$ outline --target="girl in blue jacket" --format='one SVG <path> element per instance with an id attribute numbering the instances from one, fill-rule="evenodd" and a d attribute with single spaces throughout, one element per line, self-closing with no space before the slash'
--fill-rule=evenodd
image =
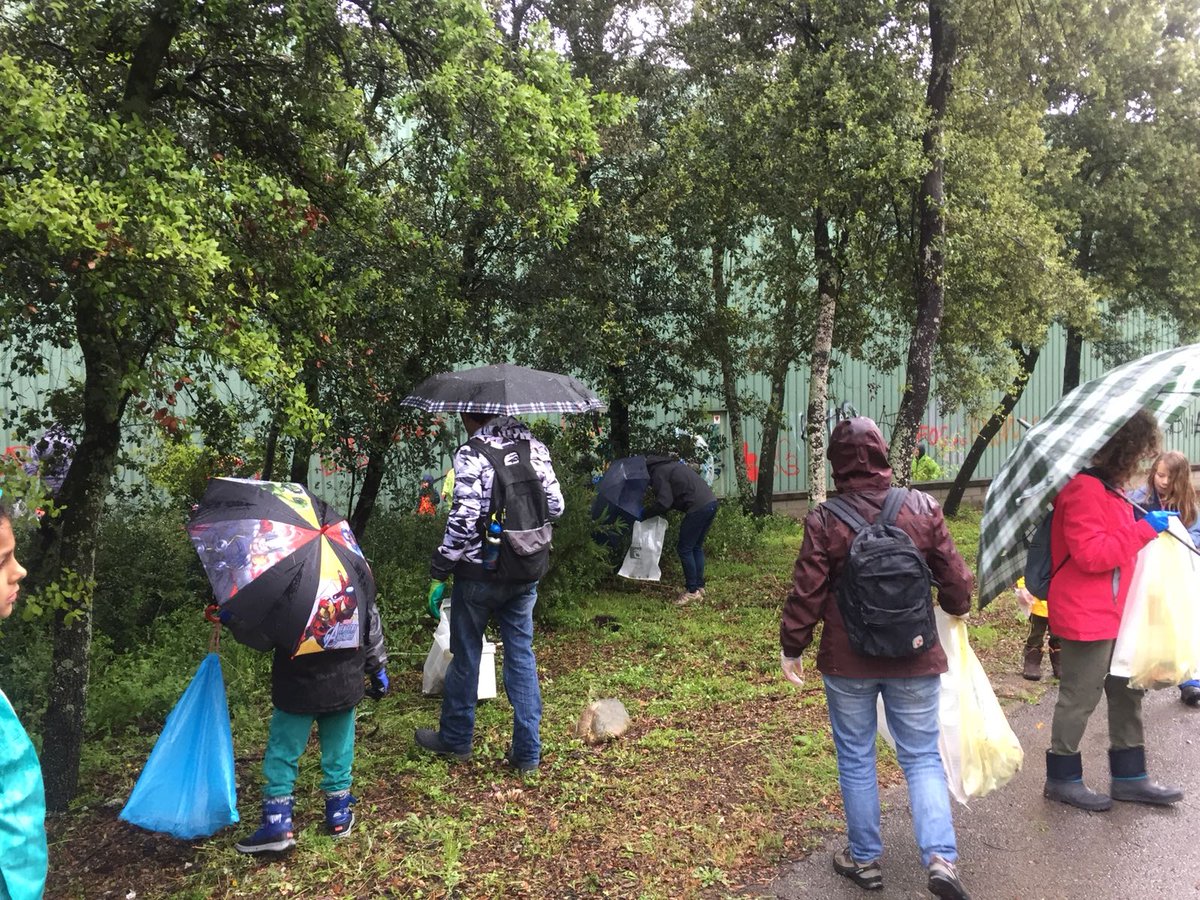
<path id="1" fill-rule="evenodd" d="M 1180 521 L 1184 524 L 1196 545 L 1200 548 L 1200 513 L 1198 509 L 1196 493 L 1191 480 L 1191 467 L 1185 455 L 1177 451 L 1169 451 L 1159 454 L 1151 468 L 1147 484 L 1130 493 L 1130 500 L 1147 510 L 1171 510 L 1179 512 Z M 1182 701 L 1191 706 L 1200 705 L 1200 680 L 1189 680 L 1180 685 Z M 1135 508 L 1135 515 L 1140 519 L 1143 513 Z"/>

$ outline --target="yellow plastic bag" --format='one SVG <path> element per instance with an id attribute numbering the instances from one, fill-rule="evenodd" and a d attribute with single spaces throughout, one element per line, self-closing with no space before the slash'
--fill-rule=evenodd
<path id="1" fill-rule="evenodd" d="M 1110 667 L 1110 674 L 1129 678 L 1131 688 L 1152 689 L 1175 686 L 1193 676 L 1200 668 L 1200 561 L 1190 549 L 1191 541 L 1186 530 L 1177 520 L 1172 520 L 1170 534 L 1161 534 L 1139 552 Z"/>
<path id="2" fill-rule="evenodd" d="M 951 695 L 944 697 L 940 713 L 943 740 L 941 746 L 952 795 L 958 797 L 982 797 L 1007 783 L 1022 766 L 1023 750 L 994 693 L 987 675 L 970 646 L 965 622 L 961 618 L 947 616 L 938 611 L 939 638 L 946 652 L 949 669 L 942 677 L 942 691 Z"/>
<path id="3" fill-rule="evenodd" d="M 939 749 L 951 797 L 966 806 L 970 797 L 981 797 L 1007 783 L 1022 766 L 1023 752 L 1019 741 L 1009 725 L 986 674 L 970 646 L 966 626 L 962 619 L 948 615 L 939 608 L 934 608 L 938 634 L 948 659 L 948 671 L 941 675 L 939 710 Z M 894 749 L 895 743 L 887 727 L 882 698 L 878 700 L 878 731 Z"/>

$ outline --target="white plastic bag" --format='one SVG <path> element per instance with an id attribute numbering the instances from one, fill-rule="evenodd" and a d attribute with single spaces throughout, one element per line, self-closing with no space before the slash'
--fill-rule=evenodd
<path id="1" fill-rule="evenodd" d="M 939 714 L 939 748 L 951 797 L 966 806 L 969 797 L 981 797 L 1007 783 L 1020 768 L 1023 761 L 1023 751 L 992 689 L 986 674 L 969 644 L 965 622 L 936 608 L 935 613 L 939 638 L 948 659 L 948 671 L 941 675 Z M 887 727 L 882 697 L 878 701 L 878 731 L 894 749 L 895 743 Z"/>
<path id="2" fill-rule="evenodd" d="M 634 522 L 631 533 L 632 541 L 618 574 L 627 578 L 639 580 L 658 581 L 661 577 L 660 561 L 667 527 L 667 520 L 660 516 Z"/>
<path id="3" fill-rule="evenodd" d="M 449 648 L 450 640 L 449 626 L 451 606 L 448 601 L 443 603 L 439 622 L 434 632 L 433 643 L 427 655 L 423 671 L 422 692 L 427 695 L 437 695 L 443 692 L 446 673 L 453 656 Z M 497 697 L 497 683 L 495 665 L 495 643 L 484 639 L 481 650 L 477 700 L 490 699 Z"/>
<path id="4" fill-rule="evenodd" d="M 1172 687 L 1200 672 L 1200 560 L 1188 547 L 1193 546 L 1190 535 L 1177 517 L 1170 521 L 1170 535 L 1161 535 L 1142 548 L 1138 555 L 1110 665 L 1110 674 L 1129 678 L 1131 687 L 1145 689 Z"/>
<path id="5" fill-rule="evenodd" d="M 434 633 L 432 645 L 427 655 L 423 670 L 422 692 L 427 695 L 441 694 L 444 686 L 445 675 L 452 657 L 449 647 L 450 640 L 449 625 L 450 603 L 443 603 L 440 619 Z"/>

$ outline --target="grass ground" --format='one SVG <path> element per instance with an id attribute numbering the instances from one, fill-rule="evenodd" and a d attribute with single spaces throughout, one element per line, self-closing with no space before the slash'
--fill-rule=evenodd
<path id="1" fill-rule="evenodd" d="M 614 583 L 537 631 L 536 643 L 545 706 L 543 767 L 538 775 L 519 777 L 500 765 L 512 714 L 503 698 L 481 703 L 473 762 L 453 765 L 417 752 L 411 740 L 414 726 L 437 724 L 438 700 L 420 696 L 420 657 L 392 660 L 393 695 L 360 708 L 355 776 L 359 823 L 350 837 L 337 843 L 322 834 L 316 739 L 302 761 L 296 813 L 299 846 L 287 856 L 267 861 L 241 857 L 231 845 L 257 819 L 258 773 L 269 710 L 264 699 L 257 720 L 234 723 L 243 824 L 205 841 L 186 843 L 139 831 L 115 819 L 153 740 L 153 734 L 104 740 L 89 752 L 84 807 L 51 823 L 52 873 L 49 898 L 354 897 L 684 898 L 725 896 L 745 885 L 769 881 L 781 863 L 801 856 L 841 823 L 836 768 L 820 680 L 806 655 L 807 685 L 796 691 L 778 671 L 778 615 L 801 534 L 798 525 L 768 528 L 754 552 L 734 551 L 710 563 L 708 598 L 680 610 L 670 604 L 679 574 L 668 569 L 662 584 Z M 1008 595 L 970 618 L 973 644 L 1000 696 L 1019 702 L 1037 697 L 1018 672 L 1025 627 L 1015 616 L 1015 601 Z M 632 716 L 631 730 L 618 742 L 593 748 L 573 736 L 573 725 L 589 699 L 620 698 Z M 970 563 L 977 543 L 978 514 L 969 510 L 950 527 Z M 887 782 L 899 777 L 893 759 L 885 751 L 881 771 Z M 237 665 L 225 668 L 231 693 L 239 689 Z"/>

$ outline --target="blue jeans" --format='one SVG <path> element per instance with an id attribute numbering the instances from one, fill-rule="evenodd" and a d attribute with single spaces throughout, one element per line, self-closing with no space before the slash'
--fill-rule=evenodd
<path id="1" fill-rule="evenodd" d="M 705 562 L 703 543 L 717 513 L 718 501 L 713 502 L 687 513 L 682 520 L 679 531 L 677 543 L 677 551 L 682 565 L 687 592 L 694 592 L 705 586 L 704 572 Z"/>
<path id="2" fill-rule="evenodd" d="M 952 863 L 958 858 L 945 773 L 938 749 L 940 676 L 935 675 L 906 678 L 857 679 L 824 675 L 827 703 L 832 728 L 851 853 L 856 861 L 864 863 L 879 859 L 883 850 L 880 828 L 880 806 L 876 762 L 877 696 L 882 694 L 888 727 L 896 742 L 896 753 L 907 782 L 914 832 L 923 865 L 928 866 L 934 854 Z"/>
<path id="3" fill-rule="evenodd" d="M 533 647 L 533 611 L 537 598 L 537 583 L 514 584 L 456 577 L 453 586 L 450 621 L 450 649 L 453 656 L 446 674 L 440 721 L 441 738 L 447 747 L 456 751 L 471 750 L 478 690 L 478 677 L 484 629 L 493 615 L 498 622 L 503 643 L 503 684 L 515 714 L 510 759 L 514 765 L 539 763 L 541 748 L 539 730 L 542 706 Z"/>

